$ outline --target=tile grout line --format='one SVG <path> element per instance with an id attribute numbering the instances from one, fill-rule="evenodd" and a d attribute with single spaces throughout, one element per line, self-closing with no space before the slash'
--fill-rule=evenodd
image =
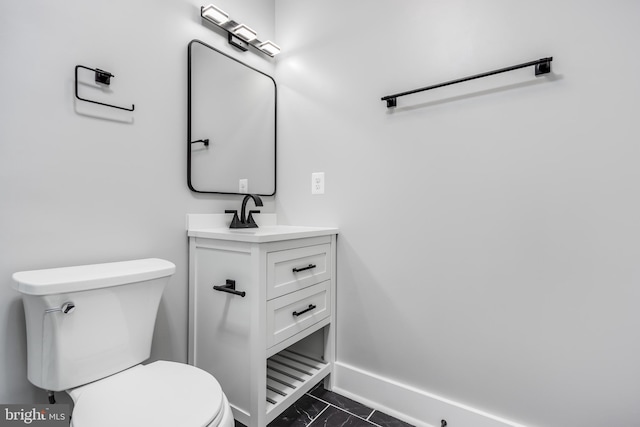
<path id="1" fill-rule="evenodd" d="M 315 421 L 319 416 L 321 414 L 330 406 L 331 406 L 341 411 L 345 412 L 362 420 L 366 421 L 371 424 L 377 427 L 383 427 L 373 422 L 358 415 L 352 413 L 331 403 L 331 402 L 326 401 L 316 396 L 311 395 L 310 393 L 305 393 L 315 399 L 327 404 L 328 406 L 323 409 L 317 417 L 313 419 L 311 423 L 309 425 Z M 370 413 L 368 417 L 369 417 L 375 412 L 374 408 L 371 413 Z"/>
<path id="2" fill-rule="evenodd" d="M 371 413 L 367 416 L 366 420 L 370 422 L 373 422 L 371 421 L 370 420 L 371 417 L 375 412 L 377 410 L 373 409 L 372 409 Z"/>
<path id="3" fill-rule="evenodd" d="M 316 415 L 306 427 L 308 427 L 312 425 L 329 407 L 331 405 L 327 405 L 325 408 Z"/>

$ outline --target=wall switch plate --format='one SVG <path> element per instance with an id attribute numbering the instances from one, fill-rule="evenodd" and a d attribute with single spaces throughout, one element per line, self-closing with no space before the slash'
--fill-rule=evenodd
<path id="1" fill-rule="evenodd" d="M 239 193 L 248 194 L 248 179 L 240 179 L 239 182 Z"/>
<path id="2" fill-rule="evenodd" d="M 324 194 L 325 184 L 325 179 L 324 172 L 315 172 L 317 173 L 312 173 L 312 186 L 311 193 L 314 194 Z"/>

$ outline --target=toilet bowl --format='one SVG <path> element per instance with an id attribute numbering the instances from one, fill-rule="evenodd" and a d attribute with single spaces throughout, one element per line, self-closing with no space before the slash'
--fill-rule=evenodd
<path id="1" fill-rule="evenodd" d="M 74 401 L 71 427 L 146 427 L 233 427 L 234 421 L 230 406 L 217 380 L 207 372 L 195 367 L 177 362 L 157 361 L 144 365 L 150 354 L 152 336 L 158 307 L 164 286 L 176 268 L 171 262 L 159 259 L 146 259 L 132 261 L 20 272 L 13 275 L 15 289 L 22 293 L 27 329 L 28 378 L 34 385 L 49 391 L 66 391 Z"/>
<path id="2" fill-rule="evenodd" d="M 93 383 L 67 390 L 74 402 L 74 406 L 71 427 L 149 426 L 160 427 L 192 426 L 233 427 L 233 416 L 227 400 L 215 378 L 204 371 L 189 365 L 165 361 L 158 361 L 145 365 L 137 365 L 122 372 Z"/>

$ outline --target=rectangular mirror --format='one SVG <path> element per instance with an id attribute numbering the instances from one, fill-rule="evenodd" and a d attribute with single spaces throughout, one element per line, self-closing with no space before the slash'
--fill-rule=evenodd
<path id="1" fill-rule="evenodd" d="M 241 194 L 250 193 L 266 196 L 276 194 L 276 84 L 273 78 L 198 40 L 192 40 L 188 46 L 188 186 L 193 191 L 203 193 Z"/>

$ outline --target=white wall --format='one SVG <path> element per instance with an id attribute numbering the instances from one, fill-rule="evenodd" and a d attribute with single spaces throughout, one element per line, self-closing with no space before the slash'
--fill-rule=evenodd
<path id="1" fill-rule="evenodd" d="M 0 403 L 45 402 L 47 394 L 32 387 L 26 379 L 26 346 L 23 308 L 18 294 L 11 289 L 11 273 L 21 270 L 159 256 L 175 263 L 178 269 L 163 295 L 151 358 L 187 361 L 187 240 L 184 228 L 186 213 L 220 212 L 239 205 L 239 196 L 195 195 L 186 188 L 187 43 L 194 37 L 228 52 L 272 75 L 275 62 L 252 52 L 240 53 L 229 46 L 225 37 L 203 26 L 200 17 L 201 2 L 190 0 L 96 2 L 83 0 L 66 0 L 62 2 L 9 0 L 0 2 L 0 236 Z M 136 104 L 133 115 L 74 101 L 74 67 L 78 64 L 105 69 L 117 76 L 112 80 L 110 100 L 119 105 Z M 234 18 L 247 23 L 267 39 L 274 37 L 274 2 L 262 0 L 220 0 L 215 2 Z M 265 198 L 264 212 L 274 211 L 273 198 Z M 92 97 L 84 86 L 81 96 Z"/>
<path id="2" fill-rule="evenodd" d="M 395 1 L 279 0 L 269 0 L 219 0 L 214 3 L 284 47 L 276 67 L 279 87 L 279 187 L 276 205 L 269 199 L 264 211 L 276 210 L 285 223 L 339 225 L 339 360 L 356 367 L 530 426 L 633 426 L 640 420 L 637 398 L 640 393 L 638 286 L 638 131 L 637 120 L 640 61 L 636 52 L 638 3 L 634 1 L 594 2 L 517 2 L 502 0 Z M 67 0 L 63 3 L 11 1 L 0 2 L 0 249 L 0 402 L 44 401 L 44 394 L 27 383 L 23 311 L 18 295 L 10 289 L 10 275 L 17 270 L 155 256 L 171 259 L 179 268 L 166 291 L 159 313 L 153 357 L 186 361 L 187 289 L 187 243 L 183 227 L 185 213 L 216 212 L 238 205 L 239 198 L 191 194 L 186 188 L 186 44 L 195 37 L 233 53 L 269 73 L 275 65 L 256 54 L 234 52 L 222 37 L 200 24 L 199 3 L 192 0 L 91 2 Z M 137 104 L 132 123 L 98 119 L 73 97 L 73 68 L 77 63 L 114 72 L 113 102 Z M 384 95 L 553 54 L 554 78 L 533 79 L 530 69 L 398 100 L 397 111 L 389 112 L 379 98 Z M 310 173 L 326 172 L 326 195 L 310 196 Z"/>
<path id="3" fill-rule="evenodd" d="M 283 48 L 276 68 L 280 91 L 279 177 L 278 216 L 292 224 L 339 225 L 338 359 L 343 363 L 525 425 L 591 427 L 640 425 L 640 363 L 640 268 L 639 129 L 638 125 L 640 57 L 637 53 L 639 2 L 624 0 L 611 2 L 486 0 L 320 1 L 276 0 L 276 40 Z M 553 56 L 554 76 L 535 79 L 532 68 L 400 99 L 396 111 L 387 111 L 382 96 L 547 56 Z M 310 173 L 326 172 L 326 195 L 310 195 Z M 439 425 L 440 414 L 430 414 L 429 424 Z"/>

